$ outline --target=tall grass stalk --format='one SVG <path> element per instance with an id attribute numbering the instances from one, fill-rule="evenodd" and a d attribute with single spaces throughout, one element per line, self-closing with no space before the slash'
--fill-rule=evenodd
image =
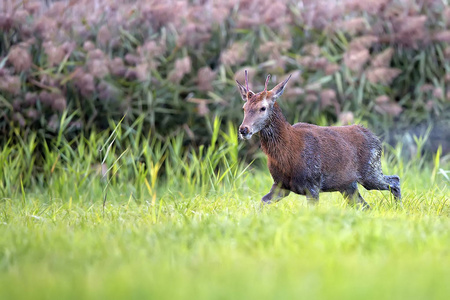
<path id="1" fill-rule="evenodd" d="M 53 143 L 44 142 L 42 149 L 36 149 L 36 135 L 31 135 L 28 141 L 21 140 L 20 147 L 7 144 L 0 152 L 0 161 L 2 165 L 0 172 L 0 197 L 14 199 L 21 191 L 22 187 L 26 190 L 37 190 L 48 191 L 52 198 L 70 199 L 65 193 L 67 184 L 74 185 L 70 195 L 71 201 L 84 200 L 80 192 L 98 184 L 103 184 L 105 196 L 108 190 L 115 191 L 127 186 L 131 191 L 132 198 L 139 203 L 145 202 L 148 196 L 151 203 L 155 204 L 159 189 L 179 190 L 203 195 L 227 190 L 232 191 L 239 187 L 235 182 L 240 178 L 245 177 L 245 164 L 237 157 L 240 146 L 236 131 L 230 123 L 221 130 L 221 121 L 217 117 L 211 125 L 212 139 L 210 145 L 200 145 L 199 150 L 183 147 L 184 138 L 182 134 L 163 143 L 150 132 L 146 134 L 142 132 L 142 118 L 129 127 L 120 122 L 111 125 L 111 133 L 92 133 L 87 137 L 82 135 L 75 141 L 68 142 L 62 136 Z M 39 159 L 39 164 L 35 165 L 35 159 Z"/>

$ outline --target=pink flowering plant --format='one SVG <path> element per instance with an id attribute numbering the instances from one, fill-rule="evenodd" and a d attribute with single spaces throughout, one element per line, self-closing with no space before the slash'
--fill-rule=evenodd
<path id="1" fill-rule="evenodd" d="M 312 122 L 324 117 L 329 122 L 352 123 L 355 117 L 369 121 L 376 125 L 391 121 L 410 123 L 438 117 L 449 119 L 450 87 L 450 7 L 440 0 L 301 1 L 281 0 L 276 2 L 263 0 L 194 1 L 180 0 L 127 1 L 123 0 L 36 1 L 6 0 L 0 6 L 0 135 L 8 140 L 14 127 L 25 134 L 38 130 L 49 138 L 61 129 L 61 117 L 68 114 L 63 133 L 69 135 L 108 127 L 109 120 L 119 120 L 126 114 L 124 122 L 133 123 L 140 115 L 144 115 L 144 122 L 161 140 L 184 131 L 194 142 L 203 143 L 210 137 L 205 118 L 217 115 L 237 123 L 241 117 L 239 98 L 235 91 L 234 80 L 242 78 L 244 69 L 248 69 L 256 91 L 267 74 L 272 74 L 274 82 L 293 75 L 281 105 L 288 108 L 288 118 Z"/>

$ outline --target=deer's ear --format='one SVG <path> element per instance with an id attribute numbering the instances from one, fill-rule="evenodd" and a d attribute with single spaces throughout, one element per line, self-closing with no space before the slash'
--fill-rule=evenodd
<path id="1" fill-rule="evenodd" d="M 292 75 L 290 75 L 287 79 L 275 86 L 270 92 L 272 95 L 272 97 L 273 101 L 274 101 L 282 95 L 288 82 Z"/>
<path id="2" fill-rule="evenodd" d="M 254 94 L 251 90 L 247 91 L 246 87 L 245 87 L 236 80 L 236 82 L 238 86 L 242 100 L 245 101 L 246 101 L 254 95 Z"/>

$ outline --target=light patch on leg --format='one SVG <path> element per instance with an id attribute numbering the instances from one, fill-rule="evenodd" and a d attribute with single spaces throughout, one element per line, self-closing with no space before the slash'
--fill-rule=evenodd
<path id="1" fill-rule="evenodd" d="M 376 149 L 371 149 L 370 154 L 369 163 L 371 167 L 375 170 L 381 170 L 380 167 L 381 169 L 380 159 L 381 155 L 380 154 L 380 150 Z"/>

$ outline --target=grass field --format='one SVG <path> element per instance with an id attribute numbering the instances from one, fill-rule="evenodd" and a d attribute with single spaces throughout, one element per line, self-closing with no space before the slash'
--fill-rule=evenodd
<path id="1" fill-rule="evenodd" d="M 60 141 L 44 154 L 41 176 L 23 173 L 35 160 L 26 155 L 33 146 L 32 141 L 20 147 L 6 146 L 0 152 L 0 299 L 255 299 L 448 299 L 450 292 L 450 194 L 444 166 L 425 162 L 419 157 L 404 163 L 399 157 L 399 149 L 391 149 L 382 160 L 387 174 L 397 173 L 402 177 L 403 205 L 397 205 L 387 192 L 361 191 L 373 208 L 370 212 L 348 207 L 339 193 L 322 194 L 318 207 L 307 207 L 305 197 L 292 195 L 278 203 L 261 209 L 259 199 L 270 189 L 271 181 L 268 170 L 257 168 L 245 169 L 246 164 L 237 162 L 237 137 L 216 131 L 218 146 L 206 148 L 201 152 L 177 153 L 177 141 L 164 145 L 144 139 L 121 151 L 119 145 L 127 133 L 116 131 L 117 139 L 100 135 L 88 138 L 75 150 Z M 111 167 L 109 184 L 100 177 L 92 165 L 98 144 L 110 145 L 104 149 L 104 159 Z M 163 168 L 167 176 L 163 181 L 158 176 L 158 168 Z"/>

